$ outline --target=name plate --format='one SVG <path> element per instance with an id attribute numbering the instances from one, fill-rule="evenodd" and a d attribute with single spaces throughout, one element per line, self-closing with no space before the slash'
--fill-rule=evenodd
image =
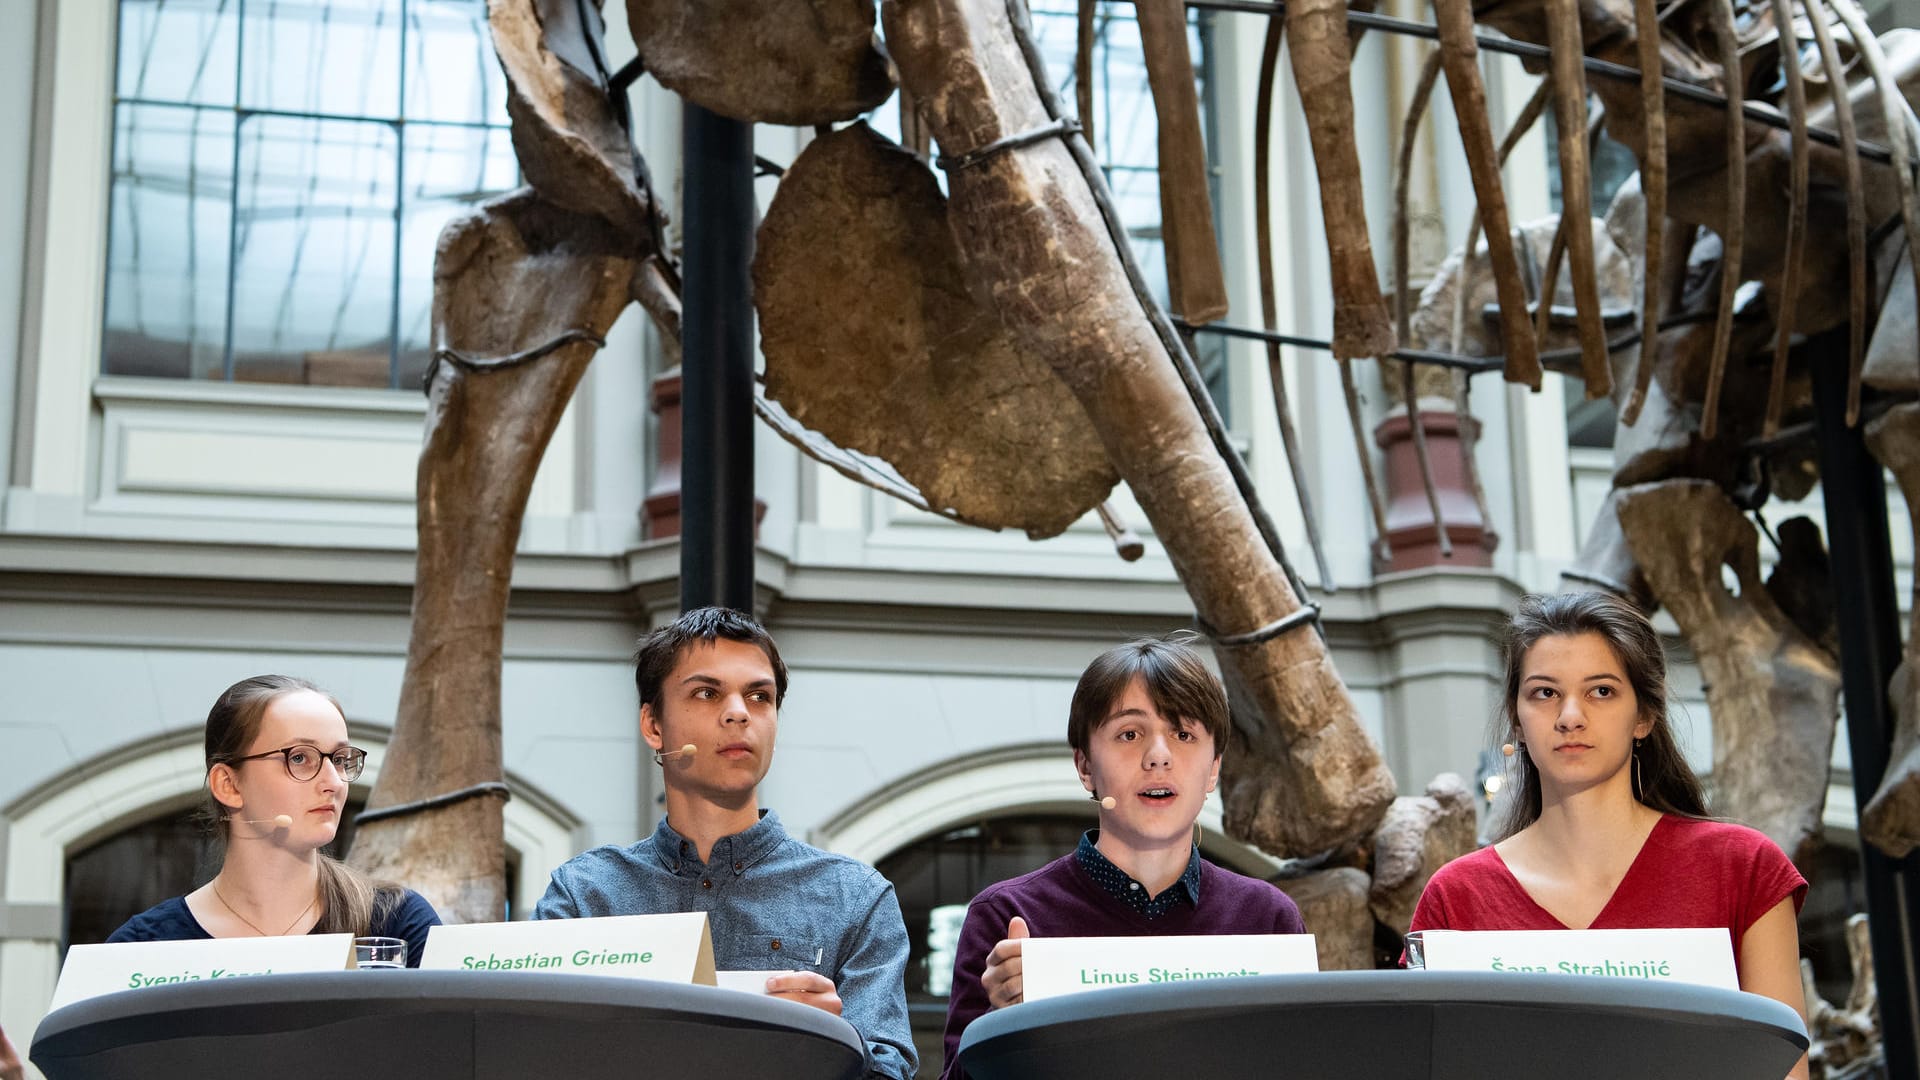
<path id="1" fill-rule="evenodd" d="M 49 1010 L 107 993 L 188 982 L 279 973 L 342 970 L 350 966 L 353 954 L 353 935 L 344 933 L 257 938 L 227 938 L 75 945 L 69 948 Z"/>
<path id="2" fill-rule="evenodd" d="M 640 978 L 709 985 L 715 984 L 713 953 L 707 915 L 699 912 L 436 926 L 429 931 L 421 968 L 489 972 L 534 971 Z"/>
<path id="3" fill-rule="evenodd" d="M 1729 932 L 1723 928 L 1691 929 L 1629 929 L 1537 931 L 1459 931 L 1429 930 L 1421 933 L 1422 950 L 1428 970 L 1520 972 L 1607 976 L 1697 984 L 1739 990 Z"/>
<path id="4" fill-rule="evenodd" d="M 1272 974 L 1314 973 L 1319 970 L 1313 934 L 1115 937 L 1035 937 L 1024 940 L 1022 971 L 1024 1000 L 1033 1001 L 1073 993 L 1122 986 L 1162 984 Z"/>

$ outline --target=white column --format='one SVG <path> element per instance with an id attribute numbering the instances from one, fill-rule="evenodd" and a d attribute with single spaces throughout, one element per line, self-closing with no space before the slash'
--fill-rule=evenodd
<path id="1" fill-rule="evenodd" d="M 22 293 L 25 285 L 33 110 L 22 107 L 0 112 L 0 492 L 10 485 L 15 422 L 15 386 L 18 375 Z M 0 99 L 25 104 L 33 100 L 37 28 L 36 0 L 0 0 L 0 24 L 10 28 L 10 33 L 0 37 Z"/>
<path id="2" fill-rule="evenodd" d="M 39 73 L 44 160 L 34 162 L 44 173 L 43 199 L 30 231 L 39 249 L 39 264 L 30 270 L 27 325 L 22 336 L 22 385 L 32 385 L 32 398 L 18 403 L 18 415 L 30 418 L 30 432 L 20 441 L 29 451 L 16 465 L 27 490 L 9 489 L 6 525 L 67 529 L 76 527 L 87 490 L 90 388 L 101 358 L 101 314 L 107 243 L 107 194 L 111 162 L 116 3 L 112 0 L 66 0 L 58 5 L 51 41 L 52 70 Z"/>

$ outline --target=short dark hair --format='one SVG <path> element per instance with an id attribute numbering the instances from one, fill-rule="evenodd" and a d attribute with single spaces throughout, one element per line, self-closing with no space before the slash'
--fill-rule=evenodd
<path id="1" fill-rule="evenodd" d="M 757 645 L 767 656 L 774 673 L 777 707 L 783 702 L 788 684 L 788 671 L 769 632 L 752 616 L 734 609 L 710 606 L 687 612 L 668 625 L 654 630 L 641 641 L 635 655 L 635 679 L 641 703 L 659 710 L 664 684 L 684 650 L 697 643 L 709 645 L 721 638 Z"/>
<path id="2" fill-rule="evenodd" d="M 1216 754 L 1223 752 L 1229 735 L 1230 716 L 1226 692 L 1220 680 L 1206 667 L 1200 652 L 1186 643 L 1196 638 L 1190 634 L 1176 634 L 1165 638 L 1137 640 L 1105 651 L 1093 660 L 1080 677 L 1069 708 L 1068 741 L 1073 750 L 1086 753 L 1092 736 L 1136 677 L 1142 680 L 1155 708 L 1180 729 L 1196 724 L 1213 737 Z"/>

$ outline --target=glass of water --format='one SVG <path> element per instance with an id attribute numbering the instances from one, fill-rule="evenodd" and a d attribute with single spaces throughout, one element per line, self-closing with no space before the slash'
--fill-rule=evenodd
<path id="1" fill-rule="evenodd" d="M 1422 970 L 1426 967 L 1424 951 L 1423 931 L 1415 931 L 1405 935 L 1405 967 L 1410 970 Z"/>
<path id="2" fill-rule="evenodd" d="M 355 937 L 354 944 L 355 967 L 366 969 L 398 969 L 407 967 L 408 951 L 407 942 L 399 938 L 379 936 Z"/>

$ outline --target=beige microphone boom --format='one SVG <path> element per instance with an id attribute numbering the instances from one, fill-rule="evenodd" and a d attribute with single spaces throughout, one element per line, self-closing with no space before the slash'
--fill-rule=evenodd
<path id="1" fill-rule="evenodd" d="M 676 750 L 657 753 L 653 755 L 656 764 L 663 764 L 667 758 L 683 755 L 690 755 L 698 752 L 696 744 L 688 743 Z"/>

